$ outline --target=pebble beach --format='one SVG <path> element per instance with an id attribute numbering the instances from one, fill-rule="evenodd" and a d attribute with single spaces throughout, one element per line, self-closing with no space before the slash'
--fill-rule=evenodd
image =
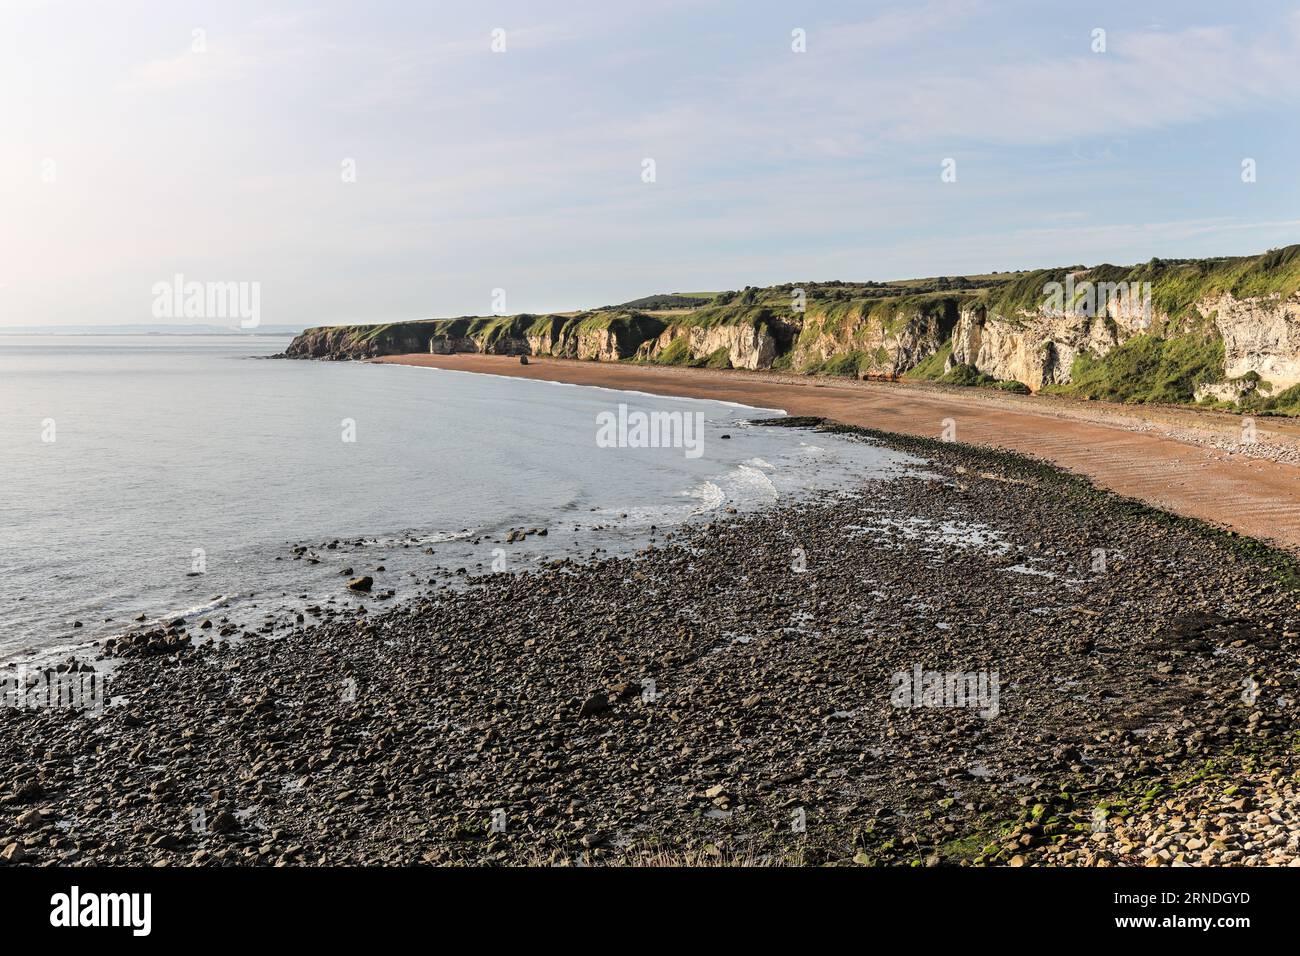
<path id="1" fill-rule="evenodd" d="M 921 469 L 679 529 L 635 554 L 585 561 L 563 556 L 534 571 L 474 574 L 466 584 L 430 586 L 422 596 L 234 642 L 185 631 L 118 647 L 111 703 L 98 714 L 0 708 L 0 749 L 15 772 L 0 785 L 0 865 L 642 865 L 1113 866 L 1294 864 L 1300 853 L 1293 803 L 1300 595 L 1293 558 L 1259 542 L 1117 496 L 1049 465 L 1008 452 L 836 426 L 816 419 L 781 419 L 781 426 L 830 430 L 918 457 Z M 979 695 L 951 695 L 952 677 Z"/>

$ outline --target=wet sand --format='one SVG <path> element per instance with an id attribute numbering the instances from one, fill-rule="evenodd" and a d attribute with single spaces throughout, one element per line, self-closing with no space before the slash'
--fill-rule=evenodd
<path id="1" fill-rule="evenodd" d="M 1300 551 L 1300 467 L 1294 464 L 1231 452 L 1204 442 L 1213 439 L 1232 446 L 1241 432 L 1241 417 L 1189 409 L 1147 408 L 1004 394 L 977 389 L 944 389 L 908 384 L 805 378 L 772 374 L 624 365 L 530 357 L 528 366 L 508 356 L 412 354 L 379 358 L 375 362 L 422 366 L 732 402 L 786 410 L 791 415 L 820 417 L 863 427 L 934 438 L 941 436 L 945 419 L 952 419 L 959 442 L 999 447 L 1046 460 L 1091 478 L 1100 486 L 1170 511 L 1211 522 Z M 1277 457 L 1295 459 L 1300 426 L 1288 420 L 1262 418 L 1257 421 L 1258 441 Z"/>

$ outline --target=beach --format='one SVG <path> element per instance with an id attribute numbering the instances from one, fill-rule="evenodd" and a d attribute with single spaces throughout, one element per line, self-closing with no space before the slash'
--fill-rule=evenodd
<path id="1" fill-rule="evenodd" d="M 871 382 L 733 370 L 716 371 L 531 357 L 527 366 L 510 356 L 409 354 L 375 358 L 374 362 L 432 367 L 738 402 L 892 432 L 939 438 L 950 420 L 956 441 L 998 447 L 1041 459 L 1088 477 L 1109 490 L 1187 516 L 1207 521 L 1293 549 L 1300 548 L 1300 424 L 1285 418 L 1250 418 L 1249 440 L 1243 440 L 1243 416 L 1181 408 L 1122 406 L 1034 396 L 1012 396 L 974 388 L 938 388 L 906 383 Z"/>
<path id="2" fill-rule="evenodd" d="M 1286 553 L 1093 487 L 1087 481 L 1012 453 L 911 436 L 856 431 L 848 435 L 922 460 L 919 472 L 868 479 L 765 509 L 677 529 L 636 554 L 583 561 L 563 557 L 523 573 L 481 573 L 400 604 L 363 603 L 355 611 L 239 642 L 212 641 L 139 648 L 115 674 L 115 703 L 93 719 L 55 711 L 0 710 L 0 747 L 15 772 L 0 791 L 0 862 L 17 863 L 196 865 L 418 864 L 1029 865 L 1293 864 L 1300 832 L 1291 808 L 1297 621 L 1296 569 Z M 796 417 L 782 424 L 816 436 L 843 428 Z M 712 397 L 755 398 L 739 376 Z M 591 365 L 564 368 L 624 383 L 632 379 Z M 557 374 L 542 362 L 511 371 Z M 808 401 L 853 402 L 859 391 Z"/>
<path id="3" fill-rule="evenodd" d="M 310 607 L 347 614 L 362 600 L 340 586 L 356 575 L 370 574 L 377 584 L 367 603 L 419 596 L 427 581 L 490 568 L 497 558 L 479 539 L 546 528 L 511 551 L 511 567 L 531 565 L 535 558 L 626 552 L 699 511 L 755 508 L 808 486 L 831 487 L 871 466 L 872 450 L 846 442 L 824 441 L 815 449 L 795 433 L 737 427 L 738 421 L 777 412 L 692 399 L 676 400 L 526 380 L 349 363 L 263 361 L 289 340 L 198 336 L 0 337 L 0 444 L 8 496 L 0 505 L 4 544 L 0 552 L 0 667 L 58 662 L 73 654 L 93 656 L 104 642 L 151 621 L 163 626 L 179 617 L 194 632 L 206 620 L 224 637 L 291 628 Z M 668 412 L 694 425 L 693 449 L 599 448 L 597 418 L 629 400 L 638 412 Z M 99 384 L 110 378 L 117 383 L 108 400 Z"/>

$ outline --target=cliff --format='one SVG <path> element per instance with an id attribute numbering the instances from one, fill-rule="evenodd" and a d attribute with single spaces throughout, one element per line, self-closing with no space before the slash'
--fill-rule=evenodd
<path id="1" fill-rule="evenodd" d="M 1300 244 L 1257 256 L 1191 260 L 1157 260 L 1131 267 L 1104 265 L 887 282 L 807 282 L 721 293 L 655 295 L 589 312 L 445 319 L 308 329 L 284 353 L 290 358 L 357 359 L 412 352 L 475 352 L 727 368 L 762 369 L 886 379 L 907 378 L 1056 392 L 1125 401 L 1207 401 L 1262 411 L 1300 411 Z"/>
<path id="2" fill-rule="evenodd" d="M 354 360 L 417 352 L 451 353 L 460 352 L 511 355 L 552 355 L 557 357 L 613 361 L 629 357 L 647 339 L 659 333 L 665 325 L 660 319 L 643 313 L 609 310 L 583 313 L 423 320 L 375 325 L 326 326 L 307 329 L 292 341 L 283 357 L 337 360 Z"/>
<path id="3" fill-rule="evenodd" d="M 897 378 L 916 369 L 923 361 L 938 353 L 951 336 L 966 296 L 938 293 L 923 293 L 854 300 L 844 303 L 813 303 L 808 306 L 801 331 L 790 357 L 790 367 L 805 373 L 848 374 L 863 378 Z"/>
<path id="4" fill-rule="evenodd" d="M 709 306 L 672 319 L 658 336 L 641 344 L 636 354 L 637 359 L 658 364 L 697 365 L 725 368 L 765 369 L 771 367 L 778 355 L 787 350 L 798 328 L 796 321 L 772 307 L 757 307 L 742 304 L 733 306 Z"/>

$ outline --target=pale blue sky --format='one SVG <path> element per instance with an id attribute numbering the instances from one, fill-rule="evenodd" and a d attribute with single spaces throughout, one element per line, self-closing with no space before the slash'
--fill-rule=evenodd
<path id="1" fill-rule="evenodd" d="M 263 323 L 370 321 L 490 312 L 492 289 L 505 288 L 508 311 L 562 310 L 617 302 L 653 292 L 711 290 L 806 279 L 880 279 L 1164 257 L 1251 253 L 1300 240 L 1300 14 L 1294 4 L 1265 2 L 779 2 L 347 3 L 41 2 L 5 0 L 0 19 L 0 325 L 151 322 L 152 286 L 181 272 L 190 280 L 260 282 Z M 807 53 L 791 51 L 792 29 L 807 31 Z M 941 183 L 941 162 L 956 159 L 957 182 Z M 1256 160 L 1257 182 L 1241 182 L 1242 159 Z M 505 29 L 506 52 L 490 51 L 491 30 Z M 655 159 L 657 182 L 642 182 L 642 159 Z M 1093 29 L 1106 29 L 1106 52 L 1093 53 Z M 356 161 L 356 183 L 343 183 L 342 162 Z M 207 52 L 193 52 L 194 30 L 203 30 Z"/>

